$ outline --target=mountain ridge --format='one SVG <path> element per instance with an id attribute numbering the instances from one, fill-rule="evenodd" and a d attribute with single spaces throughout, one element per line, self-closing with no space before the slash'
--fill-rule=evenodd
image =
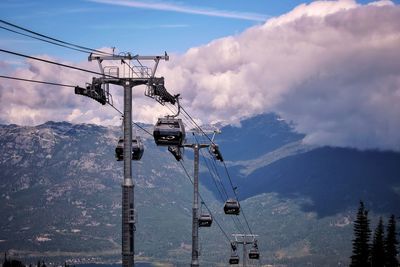
<path id="1" fill-rule="evenodd" d="M 259 234 L 259 245 L 264 264 L 280 264 L 290 266 L 307 266 L 309 261 L 319 266 L 337 266 L 339 261 L 346 264 L 351 250 L 352 222 L 360 196 L 365 198 L 366 205 L 371 209 L 372 220 L 389 212 L 396 212 L 397 195 L 387 197 L 387 190 L 398 185 L 398 153 L 357 151 L 341 148 L 311 147 L 302 143 L 303 135 L 293 132 L 293 128 L 281 121 L 277 115 L 268 115 L 251 118 L 240 127 L 229 126 L 230 131 L 238 131 L 224 136 L 224 128 L 215 141 L 221 145 L 222 151 L 250 225 L 255 233 Z M 93 255 L 93 261 L 109 261 L 114 262 L 119 260 L 121 195 L 122 164 L 114 160 L 114 149 L 120 134 L 118 127 L 106 127 L 83 124 L 76 125 L 65 122 L 50 122 L 37 126 L 0 126 L 0 210 L 5 220 L 0 221 L 0 250 L 13 250 L 25 255 L 55 252 L 55 258 L 71 259 L 76 251 Z M 151 137 L 144 137 L 145 152 L 142 161 L 133 163 L 133 170 L 138 221 L 136 238 L 138 258 L 154 261 L 172 262 L 178 266 L 190 262 L 192 186 L 184 172 L 166 149 L 155 146 Z M 348 170 L 359 174 L 349 190 L 360 186 L 364 162 L 376 173 L 380 173 L 380 167 L 391 166 L 388 170 L 389 182 L 383 191 L 379 191 L 373 174 L 365 195 L 356 194 L 335 206 L 335 196 L 346 196 L 346 186 L 338 186 L 333 183 L 325 184 L 340 169 L 345 172 L 353 162 L 358 162 L 358 167 Z M 202 248 L 201 264 L 209 266 L 224 266 L 229 256 L 229 243 L 215 225 L 209 229 L 200 229 Z M 202 161 L 200 177 L 202 195 L 218 220 L 228 233 L 238 232 L 230 219 L 223 216 L 222 203 L 216 196 L 207 169 Z M 190 174 L 193 166 L 188 150 L 183 163 Z M 254 141 L 247 144 L 247 140 L 253 141 L 258 136 L 264 136 L 265 145 L 259 147 Z M 237 154 L 244 149 L 258 150 L 232 158 L 230 154 Z M 320 199 L 319 189 L 331 200 L 327 202 Z M 228 141 L 233 134 L 237 139 L 230 148 Z M 340 180 L 346 185 L 350 175 Z M 64 254 L 56 251 L 73 253 L 69 258 Z M 232 150 L 224 153 L 226 145 Z M 309 168 L 315 165 L 320 168 Z"/>

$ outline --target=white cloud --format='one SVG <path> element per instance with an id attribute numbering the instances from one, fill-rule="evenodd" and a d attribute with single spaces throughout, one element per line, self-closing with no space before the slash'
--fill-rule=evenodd
<path id="1" fill-rule="evenodd" d="M 356 1 L 352 0 L 339 0 L 337 1 L 315 1 L 308 4 L 302 4 L 298 6 L 289 13 L 281 16 L 277 18 L 271 18 L 266 25 L 270 26 L 274 26 L 283 25 L 289 23 L 307 16 L 310 17 L 320 17 L 322 18 L 328 15 L 336 13 L 340 11 L 347 10 L 358 7 Z"/>
<path id="2" fill-rule="evenodd" d="M 389 1 L 381 1 L 366 5 L 360 5 L 350 0 L 341 1 L 317 1 L 299 6 L 287 14 L 268 20 L 264 25 L 252 27 L 241 34 L 216 40 L 204 46 L 193 48 L 183 55 L 173 58 L 169 64 L 161 66 L 169 87 L 182 93 L 185 106 L 190 106 L 192 112 L 205 121 L 226 120 L 233 123 L 242 117 L 264 112 L 277 112 L 284 118 L 295 123 L 297 130 L 307 134 L 306 141 L 313 144 L 400 150 L 400 52 L 400 7 Z"/>
<path id="3" fill-rule="evenodd" d="M 110 120 L 115 116 L 115 112 L 107 114 L 106 109 L 96 102 L 82 96 L 76 96 L 74 93 L 74 88 L 48 85 L 11 80 L 2 79 L 0 86 L 0 123 L 13 123 L 25 125 L 34 125 L 43 123 L 49 120 L 61 121 L 66 120 L 73 122 L 87 122 L 93 119 L 94 115 L 89 118 L 85 113 L 88 109 L 99 117 L 98 121 Z M 85 83 L 91 81 L 91 75 L 87 73 L 72 70 L 32 60 L 27 60 L 25 65 L 13 71 L 8 75 L 14 77 L 72 85 L 85 86 Z M 84 62 L 78 66 L 87 69 L 91 69 L 95 63 Z M 53 61 L 58 61 L 47 56 L 37 56 Z M 62 62 L 69 65 L 73 65 L 72 63 Z"/>
<path id="4" fill-rule="evenodd" d="M 87 97 L 75 95 L 74 88 L 56 86 L 5 79 L 1 78 L 0 89 L 0 123 L 13 123 L 21 125 L 37 125 L 50 120 L 57 121 L 68 121 L 74 123 L 90 123 L 117 126 L 121 125 L 121 115 L 109 105 L 104 106 Z M 29 59 L 17 69 L 10 68 L 6 62 L 0 60 L 0 65 L 10 70 L 8 76 L 39 81 L 43 81 L 83 87 L 92 81 L 92 74 L 48 64 Z M 155 123 L 157 117 L 165 116 L 173 112 L 151 99 L 143 96 L 145 90 L 145 86 L 138 86 L 133 88 L 133 119 L 137 121 Z M 110 91 L 113 95 L 114 105 L 118 110 L 123 111 L 123 90 L 121 86 L 110 85 Z M 84 69 L 98 71 L 97 62 L 83 62 L 76 64 L 69 62 L 59 62 L 68 65 L 72 65 Z M 104 66 L 121 66 L 119 61 L 111 62 L 104 63 Z M 36 57 L 58 62 L 60 61 L 45 55 L 40 55 Z M 122 75 L 122 69 L 128 70 L 128 67 L 121 68 L 120 75 Z M 99 50 L 110 52 L 109 50 L 102 48 Z"/>

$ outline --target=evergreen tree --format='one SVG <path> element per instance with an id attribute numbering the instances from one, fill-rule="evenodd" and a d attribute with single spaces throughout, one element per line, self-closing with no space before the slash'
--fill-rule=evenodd
<path id="1" fill-rule="evenodd" d="M 384 236 L 384 228 L 383 224 L 382 217 L 380 217 L 379 221 L 374 233 L 373 241 L 371 251 L 371 266 L 374 267 L 384 267 L 385 265 L 385 257 Z"/>
<path id="2" fill-rule="evenodd" d="M 4 257 L 4 261 L 2 265 L 4 267 L 11 267 L 11 263 L 7 258 L 7 254 L 5 251 Z"/>
<path id="3" fill-rule="evenodd" d="M 399 261 L 398 263 L 397 256 L 398 252 L 397 247 L 398 243 L 396 229 L 396 224 L 395 217 L 396 216 L 392 215 L 391 216 L 388 223 L 387 229 L 387 233 L 385 241 L 385 263 L 387 267 L 395 267 L 399 266 Z"/>
<path id="4" fill-rule="evenodd" d="M 25 266 L 21 261 L 17 260 L 11 260 L 11 267 L 25 267 Z"/>
<path id="5" fill-rule="evenodd" d="M 360 200 L 360 206 L 358 210 L 356 219 L 354 223 L 354 233 L 353 246 L 350 267 L 364 267 L 369 266 L 369 241 L 371 232 L 369 227 L 368 212 L 369 211 L 365 210 L 364 203 Z"/>

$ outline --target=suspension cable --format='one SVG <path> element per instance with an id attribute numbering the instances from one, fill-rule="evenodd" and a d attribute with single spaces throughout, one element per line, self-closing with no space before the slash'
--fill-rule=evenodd
<path id="1" fill-rule="evenodd" d="M 212 144 L 215 144 L 212 140 L 204 131 L 194 120 L 187 112 L 182 106 L 181 108 L 186 115 L 190 118 L 197 127 L 203 134 L 206 138 L 207 137 Z M 236 198 L 237 201 L 238 199 L 237 194 L 236 194 L 234 185 L 233 184 L 231 177 L 226 166 L 225 162 L 223 162 L 227 175 L 228 178 L 231 186 Z"/>
<path id="2" fill-rule="evenodd" d="M 212 177 L 214 177 L 213 173 L 210 168 L 209 169 L 208 163 L 206 159 L 202 150 L 201 150 L 200 154 L 201 152 L 203 159 L 204 160 L 209 171 Z M 223 191 L 225 195 L 225 199 L 222 200 L 224 203 L 228 197 L 227 191 L 226 190 L 221 181 L 221 179 L 218 175 L 219 179 L 219 180 L 222 186 Z M 219 189 L 217 185 L 216 184 L 217 189 L 219 192 L 221 196 L 221 199 L 222 197 L 223 199 L 222 194 Z M 196 141 L 199 145 L 199 142 L 196 136 L 194 135 Z M 213 180 L 215 183 L 217 182 L 213 179 Z"/>
<path id="3" fill-rule="evenodd" d="M 42 34 L 39 33 L 22 27 L 11 23 L 0 19 L 0 22 L 7 25 L 30 33 L 47 39 L 57 42 L 67 45 L 79 48 L 80 49 L 88 50 L 95 53 L 107 55 L 111 55 L 113 54 L 102 51 L 90 48 L 83 46 L 78 45 L 58 39 Z"/>
<path id="4" fill-rule="evenodd" d="M 0 22 L 5 24 L 36 35 L 49 39 L 54 41 L 49 41 L 41 38 L 29 35 L 19 32 L 0 26 L 0 28 L 19 34 L 32 38 L 78 51 L 87 53 L 94 52 L 102 54 L 113 55 L 108 53 L 98 50 L 74 44 L 50 37 L 27 29 L 5 21 L 0 19 Z M 8 50 L 0 49 L 0 53 L 1 52 L 7 53 L 22 57 L 60 66 L 93 74 L 102 75 L 104 74 L 97 72 L 52 61 L 36 57 L 26 55 Z M 2 75 L 1 78 L 13 79 L 22 81 L 39 83 L 58 86 L 71 87 L 75 87 L 75 86 L 58 83 L 39 81 L 7 76 Z M 196 127 L 198 129 L 202 132 L 204 136 L 208 138 L 210 142 L 214 144 L 213 140 L 212 140 L 195 121 L 185 109 L 182 106 L 181 108 L 186 115 L 193 123 Z M 237 200 L 238 200 L 236 189 L 233 185 L 232 180 L 229 173 L 225 162 L 223 162 L 224 167 L 231 186 Z M 251 230 L 246 217 L 242 209 L 244 219 L 251 234 Z M 147 130 L 135 123 L 133 123 L 148 134 L 152 136 Z M 119 110 L 109 103 L 112 107 L 122 114 Z M 105 75 L 105 76 L 116 78 L 110 75 Z M 77 47 L 78 48 L 73 48 L 69 46 Z M 62 44 L 54 43 L 58 42 Z M 90 51 L 83 51 L 88 50 Z"/>
<path id="5" fill-rule="evenodd" d="M 244 228 L 242 223 L 239 219 L 239 218 L 235 217 L 237 218 L 232 217 L 232 219 L 238 231 L 239 230 L 241 232 L 245 233 Z M 197 143 L 199 144 L 199 142 L 196 136 L 194 134 L 194 137 Z M 228 196 L 224 187 L 222 183 L 221 184 L 225 191 L 225 194 Z"/>
<path id="6" fill-rule="evenodd" d="M 202 197 L 200 193 L 199 194 L 200 198 L 206 208 L 210 213 L 210 214 L 214 219 L 214 220 L 217 224 L 219 228 L 224 235 L 230 244 L 230 240 L 229 237 L 223 229 L 217 219 L 213 216 L 211 211 L 205 203 L 203 198 Z M 187 177 L 190 181 L 193 185 L 194 184 L 192 179 L 190 175 L 187 170 L 182 161 L 180 161 L 180 163 Z"/>
<path id="7" fill-rule="evenodd" d="M 132 122 L 133 124 L 149 135 L 153 137 L 153 134 L 152 134 L 147 130 L 143 127 L 141 126 L 137 123 L 133 121 Z M 108 103 L 112 108 L 122 115 L 123 115 L 123 112 L 122 112 L 117 108 L 113 105 L 109 103 Z"/>
<path id="8" fill-rule="evenodd" d="M 16 80 L 27 82 L 37 83 L 50 85 L 66 87 L 74 88 L 77 86 L 71 85 L 44 81 L 28 79 L 21 78 L 9 76 L 0 75 L 0 79 L 1 78 Z M 143 127 L 141 126 L 137 123 L 132 121 L 133 124 L 145 132 L 149 135 L 153 137 L 153 134 L 152 134 L 147 130 Z M 123 113 L 113 105 L 110 103 L 108 103 L 112 108 L 122 115 L 123 115 Z"/>
<path id="9" fill-rule="evenodd" d="M 202 155 L 203 161 L 204 161 L 209 172 L 211 174 L 212 180 L 213 181 L 216 188 L 218 192 L 222 202 L 225 202 L 226 198 L 226 196 L 224 197 L 216 181 L 217 177 L 216 179 L 215 175 L 211 170 L 208 163 L 205 158 L 203 152 Z"/>
<path id="10" fill-rule="evenodd" d="M 56 62 L 40 58 L 27 55 L 11 51 L 2 49 L 0 49 L 0 52 L 2 52 L 18 56 L 43 62 L 50 64 L 52 64 L 67 68 L 71 68 L 72 69 L 81 71 L 89 73 L 103 76 L 103 74 L 95 71 L 88 70 L 81 68 Z M 113 78 L 118 78 L 110 75 L 109 75 L 104 75 Z"/>
<path id="11" fill-rule="evenodd" d="M 58 46 L 85 53 L 94 54 L 113 55 L 113 54 L 86 47 L 74 44 L 57 39 L 38 33 L 27 29 L 5 21 L 0 19 L 0 23 L 1 22 L 5 24 L 16 28 L 36 35 L 44 37 L 45 38 L 42 38 L 34 36 L 20 32 L 1 26 L 0 27 L 2 29 L 21 35 L 41 41 L 49 43 Z M 128 66 L 132 72 L 138 75 L 138 73 L 134 70 L 130 64 L 126 63 L 126 61 L 122 59 L 122 63 Z M 141 61 L 137 61 L 142 65 L 140 66 L 144 66 L 139 62 Z M 55 41 L 50 41 L 53 40 Z"/>
<path id="12" fill-rule="evenodd" d="M 211 139 L 203 130 L 195 121 L 189 113 L 187 113 L 187 111 L 181 106 L 182 111 L 185 113 L 196 126 L 203 134 L 203 135 L 207 137 L 212 144 L 214 144 L 214 143 Z"/>
<path id="13" fill-rule="evenodd" d="M 14 77 L 10 76 L 0 75 L 0 78 L 2 78 L 16 80 L 27 82 L 36 83 L 51 85 L 66 87 L 76 88 L 74 87 L 77 87 L 73 85 L 63 84 L 59 83 L 51 82 L 36 80 L 22 78 Z"/>
<path id="14" fill-rule="evenodd" d="M 243 216 L 246 223 L 248 230 L 249 228 L 250 234 L 253 234 L 248 222 L 248 221 L 246 217 L 243 209 L 241 209 L 242 213 Z M 223 165 L 225 169 L 226 173 L 228 176 L 229 178 L 230 183 L 231 181 L 231 186 L 233 187 L 231 180 L 230 175 L 229 173 L 225 162 L 223 162 Z M 238 198 L 236 191 L 236 186 L 233 191 L 236 197 L 237 200 Z"/>
<path id="15" fill-rule="evenodd" d="M 28 37 L 45 42 L 58 46 L 70 49 L 81 52 L 86 53 L 90 53 L 92 52 L 88 51 L 77 48 L 72 47 L 58 43 L 48 40 L 38 37 L 33 36 L 16 31 L 2 26 L 0 26 L 0 28 L 14 33 Z"/>
<path id="16" fill-rule="evenodd" d="M 195 121 L 186 110 L 182 107 L 181 106 L 182 111 L 187 115 L 196 126 L 211 143 L 214 144 L 213 140 L 207 135 L 204 131 Z M 238 197 L 236 192 L 236 188 L 233 184 L 232 180 L 225 162 L 223 160 L 223 165 L 227 176 L 237 201 L 239 202 Z M 249 225 L 249 224 L 242 207 L 241 211 L 242 210 L 243 217 L 246 223 L 248 229 L 251 234 L 252 234 L 252 231 Z"/>

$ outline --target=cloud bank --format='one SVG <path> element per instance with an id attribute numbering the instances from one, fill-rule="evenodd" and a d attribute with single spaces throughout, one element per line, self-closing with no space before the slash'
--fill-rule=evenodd
<path id="1" fill-rule="evenodd" d="M 121 116 L 118 112 L 108 105 L 103 106 L 97 102 L 87 97 L 79 95 L 75 95 L 74 88 L 11 80 L 0 78 L 0 124 L 6 124 L 13 123 L 21 125 L 37 125 L 49 121 L 68 121 L 74 123 L 90 123 L 106 125 L 121 125 Z M 93 75 L 88 73 L 73 70 L 29 59 L 27 60 L 16 69 L 5 61 L 0 61 L 0 66 L 7 76 L 19 78 L 57 83 L 73 86 L 85 87 L 86 83 L 91 83 Z M 142 86 L 134 88 L 134 113 L 133 117 L 135 121 L 154 122 L 158 116 L 164 116 L 168 114 L 168 109 L 149 99 L 144 99 L 143 94 L 145 88 Z M 74 64 L 70 62 L 63 62 L 45 55 L 38 55 L 37 57 L 52 61 L 93 71 L 99 72 L 98 67 L 96 62 L 83 62 L 78 64 Z M 122 112 L 123 109 L 123 91 L 122 87 L 115 87 L 111 85 L 110 90 L 113 96 L 113 102 L 115 107 Z M 105 48 L 100 50 L 107 51 Z"/>
<path id="2" fill-rule="evenodd" d="M 400 151 L 400 7 L 389 1 L 380 1 L 364 6 L 350 0 L 337 1 L 317 1 L 299 6 L 290 12 L 279 17 L 271 18 L 262 25 L 252 27 L 240 34 L 212 41 L 206 45 L 192 48 L 182 55 L 171 55 L 171 60 L 160 64 L 158 74 L 166 77 L 166 86 L 172 93 L 181 93 L 183 104 L 189 112 L 204 123 L 220 121 L 237 124 L 240 118 L 266 112 L 276 112 L 285 120 L 293 122 L 298 131 L 306 134 L 306 142 L 311 144 L 353 147 L 364 149 L 384 149 Z M 119 115 L 110 108 L 105 108 L 91 100 L 73 94 L 73 89 L 6 81 L 2 80 L 0 84 L 0 123 L 37 124 L 49 120 L 68 120 L 74 122 L 85 122 L 119 124 Z M 91 80 L 91 75 L 62 70 L 36 62 L 27 61 L 27 68 L 22 67 L 14 72 L 13 76 L 81 85 Z M 135 89 L 134 118 L 139 121 L 154 122 L 157 116 L 168 114 L 168 110 L 151 100 L 142 97 L 144 88 Z M 117 107 L 121 108 L 121 90 L 114 88 L 113 93 Z M 88 62 L 79 65 L 89 67 Z"/>
<path id="3" fill-rule="evenodd" d="M 110 122 L 114 118 L 109 116 L 104 116 L 100 105 L 84 97 L 79 97 L 74 94 L 74 88 L 48 85 L 12 80 L 0 79 L 0 123 L 13 123 L 21 125 L 36 125 L 50 120 L 57 121 L 70 121 L 76 123 L 91 123 Z M 35 80 L 59 83 L 63 84 L 85 86 L 85 82 L 90 82 L 91 78 L 90 74 L 72 70 L 28 59 L 21 64 L 16 69 L 6 62 L 1 62 L 3 73 L 7 76 Z M 71 65 L 87 69 L 93 69 L 93 65 L 86 62 L 79 64 L 73 64 L 70 62 L 59 62 L 64 64 Z M 38 57 L 52 61 L 60 61 L 45 55 L 38 55 Z M 116 116 L 115 112 L 112 116 Z"/>
<path id="4" fill-rule="evenodd" d="M 182 92 L 186 104 L 199 117 L 208 121 L 226 120 L 233 124 L 243 117 L 265 112 L 276 112 L 284 119 L 294 122 L 296 130 L 307 135 L 305 141 L 312 144 L 353 147 L 364 149 L 381 149 L 400 150 L 400 7 L 389 1 L 381 1 L 366 5 L 360 5 L 353 1 L 317 1 L 299 6 L 287 14 L 269 20 L 263 25 L 251 28 L 241 34 L 216 40 L 204 46 L 192 48 L 185 54 L 173 59 L 163 70 L 167 79 L 168 86 Z"/>

